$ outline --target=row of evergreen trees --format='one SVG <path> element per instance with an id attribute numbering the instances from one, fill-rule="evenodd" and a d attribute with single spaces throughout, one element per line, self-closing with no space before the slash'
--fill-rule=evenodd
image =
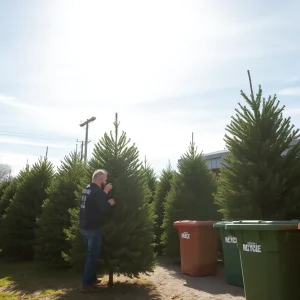
<path id="1" fill-rule="evenodd" d="M 192 141 L 188 150 L 181 158 L 176 172 L 168 163 L 158 180 L 147 160 L 143 164 L 139 159 L 139 153 L 135 144 L 130 141 L 125 132 L 120 133 L 117 115 L 114 124 L 114 131 L 104 135 L 95 146 L 92 159 L 85 165 L 76 152 L 66 156 L 56 173 L 51 162 L 46 159 L 41 159 L 32 166 L 26 166 L 16 178 L 0 183 L 0 244 L 1 254 L 16 259 L 38 259 L 58 267 L 74 265 L 82 268 L 85 255 L 84 245 L 78 229 L 79 198 L 82 188 L 89 182 L 94 169 L 103 168 L 109 171 L 108 180 L 114 187 L 109 196 L 115 199 L 117 204 L 111 211 L 108 224 L 103 228 L 104 242 L 101 258 L 99 263 L 104 271 L 109 272 L 111 285 L 113 281 L 113 274 L 121 273 L 130 277 L 153 270 L 155 263 L 155 253 L 179 257 L 178 233 L 173 226 L 174 221 L 183 219 L 206 220 L 218 220 L 259 219 L 272 220 L 299 218 L 300 172 L 300 144 L 296 145 L 283 155 L 293 140 L 299 137 L 298 131 L 290 123 L 290 118 L 283 118 L 284 107 L 280 108 L 276 96 L 263 99 L 260 86 L 257 95 L 248 97 L 242 92 L 246 105 L 240 106 L 227 129 L 225 140 L 229 152 L 219 179 L 211 172 Z"/>
<path id="2" fill-rule="evenodd" d="M 0 247 L 2 255 L 15 259 L 41 260 L 57 267 L 71 266 L 82 267 L 85 257 L 85 250 L 82 238 L 78 229 L 79 202 L 81 190 L 89 181 L 95 169 L 103 168 L 109 171 L 108 181 L 113 183 L 114 187 L 109 196 L 116 200 L 117 205 L 112 209 L 108 224 L 103 229 L 104 241 L 100 263 L 103 269 L 111 274 L 118 273 L 134 276 L 141 272 L 151 271 L 154 266 L 156 253 L 179 254 L 178 237 L 172 223 L 179 218 L 215 219 L 217 210 L 212 194 L 216 186 L 215 178 L 192 143 L 187 153 L 183 155 L 178 172 L 172 169 L 170 162 L 162 172 L 159 180 L 146 159 L 144 163 L 140 162 L 138 149 L 127 137 L 125 132 L 120 133 L 117 115 L 114 124 L 114 132 L 106 133 L 95 146 L 91 160 L 86 165 L 75 151 L 64 158 L 56 172 L 51 162 L 45 158 L 41 158 L 37 163 L 22 170 L 16 178 L 3 182 L 0 188 L 1 197 L 0 202 Z"/>

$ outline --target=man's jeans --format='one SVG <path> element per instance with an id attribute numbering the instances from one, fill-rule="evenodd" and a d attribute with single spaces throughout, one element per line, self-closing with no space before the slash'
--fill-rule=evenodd
<path id="1" fill-rule="evenodd" d="M 86 230 L 80 229 L 80 231 L 83 236 L 85 242 L 87 255 L 86 260 L 83 278 L 83 284 L 88 285 L 92 285 L 96 280 L 96 269 L 97 261 L 99 257 L 101 251 L 102 239 L 102 235 L 100 231 L 101 230 Z"/>

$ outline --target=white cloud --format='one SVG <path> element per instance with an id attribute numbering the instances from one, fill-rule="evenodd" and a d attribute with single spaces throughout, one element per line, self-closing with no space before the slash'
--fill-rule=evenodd
<path id="1" fill-rule="evenodd" d="M 289 83 L 291 83 L 300 82 L 300 76 L 294 76 L 289 78 L 288 78 L 286 82 Z"/>
<path id="2" fill-rule="evenodd" d="M 42 147 L 46 148 L 47 146 L 51 148 L 74 149 L 74 144 L 73 146 L 60 144 L 56 144 L 47 142 L 47 143 L 36 142 L 32 141 L 32 140 L 7 137 L 1 137 L 0 135 L 0 143 L 3 143 L 17 145 L 25 145 L 38 147 Z"/>
<path id="3" fill-rule="evenodd" d="M 300 108 L 289 108 L 285 109 L 283 113 L 285 117 L 291 116 L 291 117 L 295 116 L 299 116 L 300 114 Z"/>
<path id="4" fill-rule="evenodd" d="M 32 105 L 25 103 L 20 102 L 14 97 L 1 94 L 0 95 L 0 103 L 4 105 L 7 105 L 14 108 L 20 109 L 23 111 L 35 111 L 36 109 L 36 107 Z"/>
<path id="5" fill-rule="evenodd" d="M 216 5 L 206 1 L 187 3 L 183 6 L 181 1 L 153 1 L 149 4 L 139 1 L 116 1 L 95 1 L 75 2 L 70 6 L 70 2 L 66 1 L 55 9 L 56 15 L 46 38 L 45 47 L 41 53 L 45 67 L 36 74 L 31 75 L 32 81 L 42 85 L 44 90 L 42 100 L 62 104 L 67 103 L 71 106 L 84 105 L 92 105 L 97 102 L 102 103 L 102 109 L 107 105 L 121 106 L 138 103 L 153 102 L 162 97 L 171 97 L 182 92 L 207 91 L 220 87 L 231 85 L 228 64 L 244 59 L 257 58 L 275 51 L 281 51 L 285 44 L 271 49 L 261 42 L 252 46 L 254 39 L 262 36 L 262 29 L 268 30 L 274 26 L 278 26 L 276 19 L 269 17 L 246 22 L 235 21 L 231 19 L 223 5 Z"/>
<path id="6" fill-rule="evenodd" d="M 243 6 L 241 15 L 233 4 L 214 1 L 200 1 L 188 2 L 182 5 L 182 1 L 93 1 L 67 1 L 51 3 L 46 28 L 42 27 L 44 22 L 36 23 L 41 27 L 31 35 L 32 40 L 26 45 L 28 54 L 22 76 L 14 80 L 27 88 L 15 91 L 19 98 L 0 95 L 0 104 L 14 107 L 14 115 L 10 116 L 11 123 L 19 125 L 16 131 L 22 132 L 26 128 L 56 135 L 84 139 L 85 130 L 79 127 L 79 122 L 96 115 L 96 121 L 90 125 L 89 137 L 94 140 L 102 137 L 103 133 L 113 129 L 114 113 L 119 112 L 121 126 L 138 146 L 142 157 L 146 155 L 159 169 L 170 158 L 174 163 L 187 148 L 193 131 L 199 149 L 208 152 L 223 149 L 224 127 L 234 111 L 231 104 L 240 101 L 239 90 L 244 86 L 248 87 L 246 69 L 250 68 L 256 82 L 267 81 L 272 82 L 275 72 L 270 70 L 264 63 L 272 58 L 272 54 L 289 56 L 290 51 L 300 46 L 296 39 L 289 39 L 287 32 L 291 33 L 291 22 L 286 22 L 286 13 L 274 15 L 274 10 L 264 12 L 259 11 L 252 17 L 242 15 L 252 15 Z M 188 95 L 182 102 L 183 111 L 171 104 L 163 110 L 157 110 L 155 114 L 146 108 L 137 114 L 137 104 L 154 103 L 159 107 L 161 99 L 184 95 L 203 94 L 229 87 L 236 87 L 236 92 L 224 98 L 222 89 L 219 97 L 226 105 L 205 108 L 199 108 L 212 99 L 210 95 L 199 97 L 198 109 L 190 105 Z M 285 89 L 284 93 L 291 96 L 296 90 Z M 19 57 L 23 57 L 23 47 L 19 47 Z M 14 56 L 8 66 L 13 69 Z M 18 64 L 13 73 L 23 68 Z M 284 74 L 284 80 L 291 75 Z M 93 149 L 89 143 L 89 153 Z"/>
<path id="7" fill-rule="evenodd" d="M 37 156 L 28 154 L 19 154 L 3 152 L 4 153 L 0 152 L 0 162 L 8 164 L 11 166 L 12 171 L 11 176 L 15 176 L 18 174 L 21 169 L 25 168 L 27 161 L 29 165 L 31 165 L 37 162 L 40 157 L 41 156 Z M 55 168 L 60 165 L 60 160 L 56 158 L 49 157 L 49 159 L 53 164 Z"/>
<path id="8" fill-rule="evenodd" d="M 10 96 L 0 95 L 0 102 L 4 105 L 12 107 L 16 109 L 15 114 L 19 111 L 21 116 L 16 119 L 16 115 L 12 115 L 10 119 L 13 122 L 18 124 L 22 128 L 30 126 L 35 129 L 54 132 L 54 133 L 67 136 L 77 134 L 77 137 L 80 137 L 79 133 L 84 134 L 83 129 L 79 127 L 80 122 L 92 116 L 95 112 L 95 108 L 86 108 L 79 105 L 71 107 L 61 104 L 60 106 L 56 105 L 49 105 L 45 106 L 43 102 L 39 105 L 32 105 Z M 105 117 L 106 113 L 105 110 L 99 110 Z"/>
<path id="9" fill-rule="evenodd" d="M 290 87 L 292 88 L 288 88 L 282 89 L 281 92 L 280 90 L 278 94 L 280 95 L 291 96 L 300 96 L 300 87 Z"/>

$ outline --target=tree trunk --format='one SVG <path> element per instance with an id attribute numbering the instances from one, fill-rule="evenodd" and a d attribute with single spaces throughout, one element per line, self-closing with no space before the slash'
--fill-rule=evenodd
<path id="1" fill-rule="evenodd" d="M 109 280 L 108 285 L 111 289 L 114 285 L 113 274 L 113 271 L 109 271 Z"/>

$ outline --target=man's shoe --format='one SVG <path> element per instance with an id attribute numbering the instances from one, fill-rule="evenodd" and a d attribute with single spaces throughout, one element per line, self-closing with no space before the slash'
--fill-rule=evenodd
<path id="1" fill-rule="evenodd" d="M 82 284 L 81 287 L 81 292 L 97 292 L 101 291 L 100 289 L 93 285 L 88 285 Z"/>

